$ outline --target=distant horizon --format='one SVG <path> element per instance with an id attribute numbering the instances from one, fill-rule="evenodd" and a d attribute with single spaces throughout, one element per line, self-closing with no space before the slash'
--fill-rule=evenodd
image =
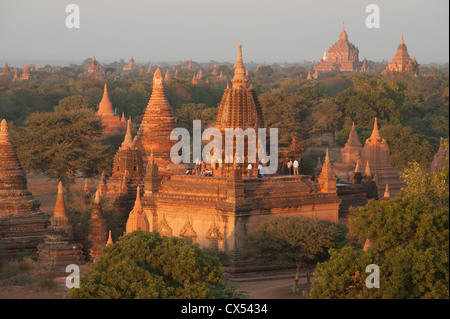
<path id="1" fill-rule="evenodd" d="M 368 3 L 356 0 L 309 2 L 289 0 L 229 0 L 225 2 L 206 0 L 155 0 L 150 3 L 136 0 L 98 0 L 94 1 L 84 0 L 63 1 L 59 0 L 2 0 L 0 4 L 0 40 L 4 45 L 0 53 L 0 67 L 6 59 L 10 65 L 19 67 L 22 62 L 38 65 L 54 61 L 61 66 L 76 64 L 94 55 L 100 63 L 111 63 L 122 58 L 127 62 L 133 56 L 137 64 L 152 61 L 174 63 L 191 59 L 202 64 L 213 60 L 222 63 L 235 63 L 238 43 L 242 44 L 244 61 L 262 65 L 281 63 L 298 64 L 319 61 L 324 51 L 337 41 L 344 21 L 349 41 L 358 47 L 360 62 L 365 58 L 375 62 L 390 61 L 394 56 L 403 34 L 410 56 L 415 57 L 420 65 L 449 63 L 449 2 L 440 0 L 399 0 L 395 1 L 379 0 L 375 3 L 380 7 L 380 28 L 368 29 L 364 22 L 369 14 L 365 10 Z M 65 24 L 66 14 L 65 9 L 69 3 L 76 3 L 80 9 L 80 29 L 68 29 Z"/>

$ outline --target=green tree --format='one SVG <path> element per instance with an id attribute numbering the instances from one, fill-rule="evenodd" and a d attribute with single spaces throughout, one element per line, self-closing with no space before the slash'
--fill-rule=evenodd
<path id="1" fill-rule="evenodd" d="M 156 232 L 148 232 L 136 231 L 122 237 L 114 244 L 104 248 L 104 255 L 91 264 L 88 272 L 83 275 L 80 281 L 80 288 L 70 290 L 68 297 L 72 299 L 145 299 L 160 299 L 173 298 L 190 299 L 229 298 L 242 296 L 224 281 L 223 274 L 218 258 L 202 251 L 198 245 L 187 245 L 184 240 L 174 237 L 162 237 Z"/>
<path id="2" fill-rule="evenodd" d="M 42 174 L 52 179 L 58 179 L 67 187 L 74 181 L 78 170 L 82 170 L 86 177 L 91 177 L 99 174 L 105 167 L 105 163 L 109 163 L 107 150 L 108 146 L 103 145 L 95 139 L 101 135 L 103 129 L 102 122 L 93 109 L 81 107 L 68 110 L 58 106 L 55 112 L 33 113 L 25 121 L 26 128 L 17 130 L 12 133 L 12 138 L 17 150 L 18 155 L 26 170 Z"/>
<path id="3" fill-rule="evenodd" d="M 418 164 L 414 164 L 405 172 L 404 177 L 408 184 L 395 198 L 385 202 L 372 200 L 364 207 L 353 209 L 349 222 L 350 236 L 360 244 L 369 243 L 369 247 L 365 250 L 349 247 L 331 251 L 330 260 L 318 265 L 314 274 L 316 279 L 311 288 L 310 298 L 383 298 L 387 299 L 410 298 L 449 298 L 449 215 L 448 162 L 441 172 L 433 174 L 423 172 Z M 380 268 L 380 288 L 370 288 L 365 287 L 366 266 L 373 263 Z"/>
<path id="4" fill-rule="evenodd" d="M 246 255 L 254 259 L 263 264 L 292 265 L 296 265 L 296 273 L 293 285 L 293 293 L 298 292 L 298 285 L 300 270 L 305 271 L 308 285 L 310 282 L 310 269 L 318 261 L 322 261 L 328 258 L 328 250 L 338 244 L 344 242 L 346 231 L 345 227 L 332 222 L 299 216 L 300 217 L 282 217 L 276 218 L 264 223 L 249 235 L 246 244 Z"/>

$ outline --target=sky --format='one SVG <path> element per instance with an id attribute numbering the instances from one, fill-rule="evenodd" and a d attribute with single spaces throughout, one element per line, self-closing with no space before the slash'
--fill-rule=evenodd
<path id="1" fill-rule="evenodd" d="M 360 61 L 364 58 L 374 61 L 392 60 L 403 33 L 410 56 L 415 56 L 419 63 L 445 63 L 449 61 L 449 0 L 327 0 L 311 1 L 289 0 L 70 0 L 0 0 L 0 64 L 7 58 L 9 66 L 21 66 L 25 63 L 40 65 L 45 62 L 54 65 L 78 64 L 83 60 L 94 55 L 101 64 L 118 61 L 122 58 L 127 62 L 132 56 L 137 63 L 166 61 L 172 63 L 191 59 L 201 63 L 210 61 L 235 62 L 238 44 L 242 44 L 244 61 L 261 64 L 282 63 L 297 63 L 320 60 L 324 51 L 337 41 L 344 21 L 349 41 L 358 46 Z M 66 6 L 73 3 L 80 7 L 80 29 L 68 29 L 65 22 L 67 17 Z M 365 7 L 370 4 L 376 4 L 380 9 L 380 28 L 367 28 L 365 23 L 368 14 Z"/>

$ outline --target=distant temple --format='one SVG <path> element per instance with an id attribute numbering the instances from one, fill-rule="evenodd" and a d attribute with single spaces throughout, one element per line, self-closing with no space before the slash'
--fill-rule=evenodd
<path id="1" fill-rule="evenodd" d="M 370 69 L 369 64 L 366 60 L 364 64 L 359 61 L 359 52 L 358 47 L 353 44 L 348 40 L 348 36 L 343 25 L 338 41 L 332 45 L 329 49 L 325 51 L 320 61 L 315 64 L 314 68 L 316 72 L 327 71 L 331 71 L 335 70 L 345 72 L 366 72 Z"/>
<path id="2" fill-rule="evenodd" d="M 108 94 L 107 84 L 105 83 L 104 87 L 104 91 L 102 99 L 99 104 L 99 109 L 98 107 L 97 115 L 101 117 L 103 125 L 106 127 L 104 132 L 104 136 L 112 135 L 117 134 L 123 134 L 126 129 L 126 123 L 121 120 L 120 116 L 116 115 L 113 109 L 113 107 Z"/>
<path id="3" fill-rule="evenodd" d="M 393 59 L 387 64 L 386 69 L 383 73 L 392 72 L 400 72 L 407 71 L 412 73 L 417 76 L 419 75 L 420 67 L 414 56 L 412 59 L 411 59 L 408 53 L 407 48 L 402 35 L 401 41 L 397 49 L 397 51 Z"/>
<path id="4" fill-rule="evenodd" d="M 89 67 L 88 68 L 88 73 L 98 75 L 102 75 L 104 74 L 101 70 L 100 66 L 99 66 L 97 61 L 94 55 L 93 58 Z"/>
<path id="5" fill-rule="evenodd" d="M 28 64 L 26 64 L 25 66 L 24 64 L 22 76 L 21 75 L 20 80 L 29 80 L 31 79 L 31 75 L 30 70 Z"/>
<path id="6" fill-rule="evenodd" d="M 3 69 L 1 74 L 0 72 L 0 75 L 8 75 L 10 72 L 10 70 L 6 60 L 5 59 L 5 63 Z"/>
<path id="7" fill-rule="evenodd" d="M 377 123 L 377 118 L 375 118 L 373 131 L 370 137 L 366 141 L 364 146 L 361 151 L 360 161 L 362 165 L 366 165 L 366 172 L 370 171 L 378 188 L 378 197 L 382 198 L 386 185 L 389 184 L 389 190 L 391 197 L 395 197 L 395 195 L 399 193 L 400 189 L 405 186 L 404 181 L 402 180 L 398 171 L 394 169 L 390 162 L 390 150 L 385 140 L 380 135 Z"/>
<path id="8" fill-rule="evenodd" d="M 125 65 L 123 68 L 124 71 L 126 71 L 138 69 L 138 66 L 136 65 L 133 57 L 131 57 L 130 60 L 129 64 Z"/>

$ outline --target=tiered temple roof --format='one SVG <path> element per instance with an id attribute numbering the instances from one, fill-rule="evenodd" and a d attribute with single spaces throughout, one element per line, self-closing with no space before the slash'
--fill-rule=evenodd
<path id="1" fill-rule="evenodd" d="M 19 160 L 14 147 L 9 137 L 7 121 L 3 119 L 0 126 L 0 245 L 4 246 L 8 253 L 14 253 L 25 249 L 36 250 L 38 244 L 43 242 L 45 234 L 45 229 L 49 223 L 49 215 L 40 211 L 40 202 L 36 200 L 30 191 L 28 190 L 26 174 Z"/>
<path id="2" fill-rule="evenodd" d="M 407 48 L 402 35 L 401 41 L 397 49 L 397 51 L 393 59 L 387 64 L 385 72 L 397 72 L 408 71 L 418 76 L 420 67 L 415 58 L 415 56 L 411 59 L 408 53 Z"/>
<path id="3" fill-rule="evenodd" d="M 328 50 L 326 57 L 326 61 L 323 60 L 323 57 L 314 67 L 316 71 L 331 71 L 336 69 L 340 71 L 349 72 L 359 72 L 361 67 L 361 63 L 359 60 L 359 52 L 358 47 L 353 44 L 348 40 L 348 36 L 345 30 L 344 23 L 339 38 L 339 40 L 331 46 Z"/>
<path id="4" fill-rule="evenodd" d="M 390 150 L 385 140 L 381 137 L 378 129 L 377 118 L 375 118 L 373 131 L 371 136 L 366 141 L 364 146 L 361 151 L 361 155 L 360 159 L 362 163 L 370 163 L 370 169 L 367 164 L 365 170 L 367 176 L 367 169 L 372 174 L 377 185 L 378 191 L 378 197 L 382 199 L 386 184 L 389 184 L 390 193 L 393 198 L 400 190 L 404 186 L 404 182 L 401 180 L 399 172 L 394 169 L 390 162 Z"/>
<path id="5" fill-rule="evenodd" d="M 165 175 L 169 174 L 180 173 L 184 174 L 186 170 L 186 166 L 172 163 L 170 156 L 171 147 L 177 142 L 169 139 L 172 131 L 177 126 L 170 106 L 165 96 L 163 84 L 163 78 L 159 67 L 155 72 L 153 79 L 153 90 L 142 120 L 135 142 L 136 148 L 140 150 L 145 164 L 147 163 L 152 149 L 157 163 L 161 173 Z"/>

